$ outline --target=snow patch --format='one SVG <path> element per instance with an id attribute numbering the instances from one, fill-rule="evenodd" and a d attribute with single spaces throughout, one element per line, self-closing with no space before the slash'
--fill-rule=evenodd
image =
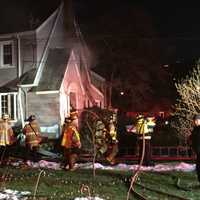
<path id="1" fill-rule="evenodd" d="M 24 191 L 20 192 L 16 190 L 6 189 L 0 192 L 0 200 L 27 200 L 28 198 L 29 197 L 25 197 L 23 196 L 29 195 L 32 193 L 28 191 Z"/>
<path id="2" fill-rule="evenodd" d="M 196 167 L 196 165 L 183 162 L 181 162 L 176 164 L 172 163 L 158 164 L 154 166 L 141 166 L 140 170 L 143 171 L 153 171 L 157 172 L 162 171 L 181 171 L 185 172 L 194 171 Z M 139 165 L 136 164 L 132 165 L 128 164 L 120 163 L 114 166 L 106 166 L 102 164 L 98 163 L 94 163 L 94 167 L 95 169 L 110 170 L 129 171 L 131 170 L 134 171 L 138 169 Z M 45 161 L 46 160 L 42 160 L 40 161 L 35 163 L 30 161 L 27 162 L 28 165 L 33 168 L 45 168 L 57 170 L 61 170 L 61 166 L 60 163 Z M 92 162 L 88 162 L 86 163 L 80 163 L 75 165 L 76 168 L 81 169 L 91 169 L 93 168 L 93 164 Z"/>
<path id="3" fill-rule="evenodd" d="M 97 197 L 77 197 L 73 200 L 104 200 L 104 199 Z"/>
<path id="4" fill-rule="evenodd" d="M 143 171 L 153 171 L 157 172 L 162 171 L 182 171 L 187 172 L 196 170 L 195 169 L 196 164 L 190 164 L 182 162 L 181 162 L 174 165 L 175 164 L 158 164 L 154 166 L 141 166 L 140 170 Z M 129 165 L 121 163 L 115 166 L 105 166 L 99 163 L 95 163 L 94 165 L 95 169 L 110 170 L 114 170 L 127 171 L 132 170 L 134 171 L 138 169 L 139 165 Z M 93 164 L 91 163 L 86 163 L 82 164 L 77 164 L 78 168 L 85 169 L 89 169 L 93 168 Z"/>

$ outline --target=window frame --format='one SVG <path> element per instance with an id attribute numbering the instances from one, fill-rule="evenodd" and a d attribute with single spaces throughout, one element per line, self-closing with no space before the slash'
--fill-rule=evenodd
<path id="1" fill-rule="evenodd" d="M 8 98 L 8 103 L 7 108 L 8 106 L 8 112 L 5 114 L 9 114 L 10 117 L 12 112 L 13 112 L 13 118 L 11 118 L 11 121 L 16 122 L 17 120 L 17 92 L 11 92 L 9 93 L 0 93 L 0 115 L 1 117 L 3 113 L 4 115 L 2 108 L 2 96 L 7 96 Z M 13 104 L 12 106 L 11 100 L 12 102 L 11 97 L 13 95 Z M 14 109 L 13 111 L 11 110 L 13 106 Z"/>
<path id="2" fill-rule="evenodd" d="M 0 68 L 7 68 L 14 67 L 14 42 L 11 40 L 7 41 L 1 41 L 0 44 Z M 12 58 L 12 63 L 10 64 L 4 64 L 4 45 L 11 45 L 12 51 L 12 56 L 11 54 Z"/>

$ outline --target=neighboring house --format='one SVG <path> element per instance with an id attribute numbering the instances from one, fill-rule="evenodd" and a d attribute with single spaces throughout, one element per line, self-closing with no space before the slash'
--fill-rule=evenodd
<path id="1" fill-rule="evenodd" d="M 85 108 L 97 105 L 104 109 L 106 100 L 104 95 L 105 91 L 105 80 L 101 77 L 90 70 L 90 59 L 89 52 L 78 28 L 72 15 L 66 20 L 65 12 L 70 11 L 66 9 L 67 5 L 61 3 L 55 11 L 43 21 L 30 27 L 34 29 L 27 29 L 16 32 L 0 34 L 0 115 L 7 112 L 11 117 L 13 124 L 22 123 L 24 126 L 24 119 L 31 114 L 35 114 L 38 119 L 42 132 L 46 133 L 49 137 L 53 137 L 58 136 L 65 117 L 69 115 L 70 109 L 70 105 L 81 112 Z"/>

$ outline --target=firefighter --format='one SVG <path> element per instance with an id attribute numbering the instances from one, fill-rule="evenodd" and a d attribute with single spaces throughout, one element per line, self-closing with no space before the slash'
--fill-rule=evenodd
<path id="1" fill-rule="evenodd" d="M 72 112 L 71 112 L 69 117 L 65 119 L 67 123 L 68 124 L 64 126 L 63 130 L 63 134 L 61 142 L 61 145 L 64 149 L 64 156 L 66 160 L 65 163 L 64 169 L 67 169 L 67 165 L 69 166 L 69 170 L 72 171 L 76 170 L 75 165 L 76 161 L 78 157 L 79 149 L 81 148 L 81 144 L 80 137 L 78 130 L 77 131 L 78 125 L 78 118 L 77 113 L 78 112 L 74 111 Z"/>
<path id="2" fill-rule="evenodd" d="M 109 122 L 107 136 L 108 151 L 106 153 L 106 160 L 112 165 L 114 165 L 116 163 L 116 159 L 115 158 L 118 152 L 118 146 L 117 133 L 116 126 L 114 122 L 113 117 L 111 117 Z"/>
<path id="3" fill-rule="evenodd" d="M 190 137 L 192 143 L 192 147 L 194 151 L 196 154 L 196 172 L 199 183 L 200 183 L 200 114 L 198 114 L 194 116 L 193 120 L 193 124 L 194 126 L 191 134 Z"/>
<path id="4" fill-rule="evenodd" d="M 37 152 L 39 148 L 39 145 L 41 141 L 41 137 L 40 128 L 36 120 L 36 116 L 31 114 L 27 120 L 28 122 L 24 127 L 22 131 L 25 136 L 26 152 L 26 156 L 25 161 L 30 160 L 34 162 L 37 162 L 39 159 L 39 154 L 38 156 Z"/>
<path id="5" fill-rule="evenodd" d="M 138 137 L 139 143 L 139 155 L 140 159 L 142 157 L 143 143 L 143 136 L 144 138 L 145 146 L 144 159 L 142 164 L 145 166 L 149 166 L 154 164 L 153 163 L 151 159 L 151 134 L 153 131 L 153 127 L 155 126 L 154 117 L 150 117 L 144 118 L 144 116 L 143 115 L 139 115 L 137 118 L 136 127 L 136 133 Z"/>
<path id="6" fill-rule="evenodd" d="M 61 132 L 59 143 L 60 146 L 61 144 L 61 149 L 62 147 L 61 151 L 65 151 L 63 150 L 65 149 L 62 145 L 63 136 L 68 127 L 69 125 L 70 127 L 71 121 L 70 117 L 65 117 Z M 61 168 L 65 169 L 68 164 L 68 159 L 64 158 L 64 159 L 61 165 Z"/>
<path id="7" fill-rule="evenodd" d="M 1 158 L 0 163 L 1 165 L 6 164 L 7 160 L 9 156 L 9 146 L 13 144 L 15 140 L 14 139 L 13 129 L 12 128 L 9 121 L 9 116 L 8 114 L 4 114 L 3 113 L 2 118 L 0 121 L 0 150 Z"/>
<path id="8" fill-rule="evenodd" d="M 95 131 L 95 143 L 97 152 L 97 156 L 98 158 L 104 156 L 105 153 L 107 152 L 108 148 L 106 141 L 106 130 L 105 125 L 102 120 L 98 119 L 96 122 Z"/>

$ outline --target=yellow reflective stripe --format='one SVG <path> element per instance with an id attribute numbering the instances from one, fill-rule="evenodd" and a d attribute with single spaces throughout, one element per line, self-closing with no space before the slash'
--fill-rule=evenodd
<path id="1" fill-rule="evenodd" d="M 75 138 L 73 138 L 77 141 L 80 141 L 80 136 L 77 130 L 74 130 L 74 134 Z"/>

